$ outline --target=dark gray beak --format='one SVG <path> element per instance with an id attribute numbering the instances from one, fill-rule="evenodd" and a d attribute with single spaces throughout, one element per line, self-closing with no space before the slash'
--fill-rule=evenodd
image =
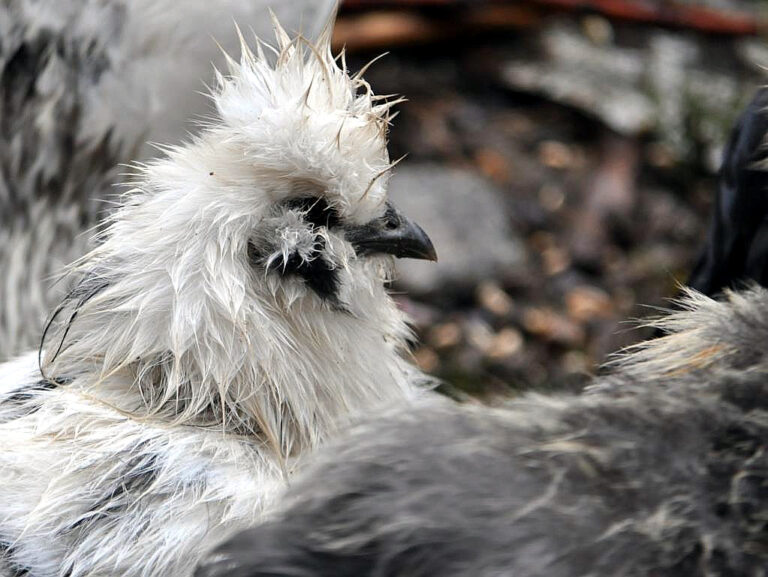
<path id="1" fill-rule="evenodd" d="M 398 211 L 391 203 L 387 203 L 387 209 L 384 216 L 364 225 L 346 228 L 345 235 L 354 247 L 358 255 L 375 254 L 390 254 L 398 258 L 411 258 L 437 261 L 437 254 L 430 239 L 420 226 L 410 220 Z"/>

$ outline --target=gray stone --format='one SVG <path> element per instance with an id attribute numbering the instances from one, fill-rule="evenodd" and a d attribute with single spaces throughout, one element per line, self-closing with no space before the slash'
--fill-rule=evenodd
<path id="1" fill-rule="evenodd" d="M 482 280 L 501 278 L 523 263 L 524 247 L 511 230 L 502 193 L 490 182 L 472 171 L 448 168 L 427 164 L 398 167 L 392 178 L 389 190 L 390 196 L 402 211 L 421 225 L 431 237 L 439 255 L 439 263 L 403 260 L 398 262 L 399 285 L 410 292 L 425 293 L 440 290 L 446 285 L 472 285 Z"/>

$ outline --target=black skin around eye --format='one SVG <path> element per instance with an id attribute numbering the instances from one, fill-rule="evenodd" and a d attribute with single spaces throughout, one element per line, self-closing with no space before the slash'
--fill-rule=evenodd
<path id="1" fill-rule="evenodd" d="M 325 199 L 318 197 L 303 197 L 290 200 L 286 203 L 289 209 L 299 210 L 305 213 L 304 219 L 317 227 L 335 228 L 341 226 L 341 221 L 335 209 L 329 206 Z"/>

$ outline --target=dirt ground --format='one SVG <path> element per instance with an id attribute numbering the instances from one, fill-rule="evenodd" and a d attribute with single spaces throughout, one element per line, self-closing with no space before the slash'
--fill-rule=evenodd
<path id="1" fill-rule="evenodd" d="M 637 324 L 667 305 L 692 268 L 703 240 L 716 177 L 696 142 L 690 142 L 688 157 L 675 157 L 651 129 L 643 134 L 621 134 L 595 115 L 544 96 L 512 88 L 503 81 L 503 64 L 531 44 L 530 36 L 497 33 L 397 49 L 371 67 L 366 76 L 377 93 L 400 93 L 408 98 L 391 130 L 391 157 L 409 154 L 406 163 L 428 162 L 478 171 L 502 192 L 509 222 L 525 248 L 527 262 L 477 283 L 445 285 L 431 292 L 397 296 L 416 321 L 415 359 L 425 370 L 446 380 L 450 391 L 458 389 L 487 399 L 527 389 L 577 389 L 617 350 L 652 334 Z M 359 67 L 376 52 L 361 51 L 350 56 L 350 68 Z"/>

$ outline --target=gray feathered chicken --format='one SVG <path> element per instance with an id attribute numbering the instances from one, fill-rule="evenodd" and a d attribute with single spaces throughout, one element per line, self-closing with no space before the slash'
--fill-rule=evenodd
<path id="1" fill-rule="evenodd" d="M 731 294 L 725 303 L 689 292 L 684 309 L 660 322 L 669 335 L 646 343 L 622 361 L 612 375 L 598 379 L 584 395 L 528 395 L 495 409 L 432 403 L 406 410 L 395 408 L 379 419 L 367 419 L 346 439 L 332 447 L 290 488 L 284 512 L 263 526 L 243 532 L 216 551 L 197 572 L 196 577 L 498 577 L 623 577 L 766 576 L 768 561 L 768 291 L 763 288 Z"/>
<path id="2" fill-rule="evenodd" d="M 238 45 L 232 20 L 263 35 L 269 31 L 268 0 L 101 0 L 5 0 L 0 3 L 0 271 L 0 361 L 38 344 L 46 315 L 66 292 L 65 282 L 53 285 L 52 279 L 64 265 L 85 253 L 99 214 L 110 208 L 103 200 L 114 196 L 120 164 L 156 155 L 146 141 L 177 143 L 191 127 L 190 119 L 209 110 L 205 96 L 197 93 L 212 79 L 211 62 L 224 63 L 212 36 L 230 51 Z M 331 0 L 280 0 L 274 8 L 288 29 L 303 28 L 309 38 L 323 24 L 335 1 Z"/>
<path id="3" fill-rule="evenodd" d="M 276 24 L 278 48 L 257 44 L 255 54 L 243 45 L 241 62 L 229 61 L 229 74 L 220 74 L 213 96 L 218 118 L 187 144 L 168 148 L 166 157 L 136 166 L 133 185 L 106 223 L 95 248 L 71 268 L 74 287 L 58 307 L 44 336 L 40 360 L 35 352 L 0 367 L 0 551 L 7 575 L 56 576 L 186 576 L 205 552 L 234 531 L 259 521 L 304 455 L 326 439 L 354 412 L 370 412 L 384 402 L 406 402 L 419 394 L 420 372 L 402 358 L 409 332 L 405 319 L 384 289 L 395 257 L 436 258 L 427 235 L 387 201 L 387 181 L 392 167 L 385 144 L 392 103 L 375 96 L 360 75 L 351 77 L 330 52 L 330 22 L 317 43 L 290 37 Z"/>

